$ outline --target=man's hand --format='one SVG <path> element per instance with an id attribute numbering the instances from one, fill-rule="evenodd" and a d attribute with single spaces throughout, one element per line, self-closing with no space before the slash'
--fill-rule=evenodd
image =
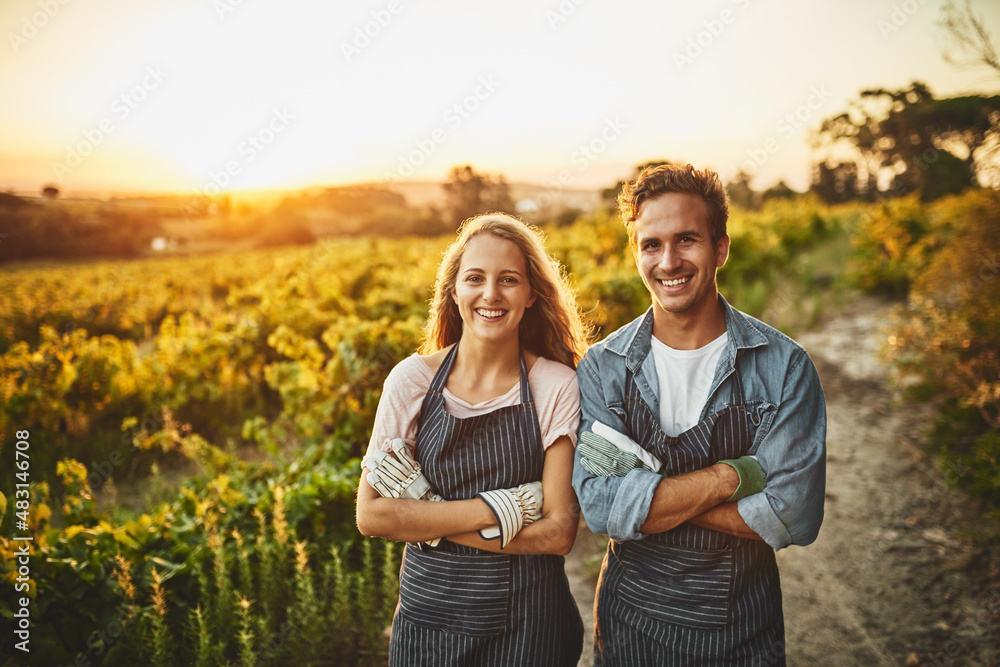
<path id="1" fill-rule="evenodd" d="M 584 431 L 577 446 L 581 453 L 581 466 L 593 475 L 623 477 L 633 469 L 640 468 L 659 473 L 663 466 L 657 458 L 642 448 L 627 436 L 596 420 L 591 431 Z"/>
<path id="2" fill-rule="evenodd" d="M 727 464 L 735 469 L 739 477 L 739 486 L 725 502 L 733 502 L 745 497 L 762 491 L 766 486 L 766 476 L 761 466 L 754 456 L 744 456 L 738 459 L 723 460 L 719 463 Z"/>

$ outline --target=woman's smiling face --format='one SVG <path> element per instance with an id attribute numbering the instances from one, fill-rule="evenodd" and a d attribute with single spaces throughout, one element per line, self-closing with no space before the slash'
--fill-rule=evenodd
<path id="1" fill-rule="evenodd" d="M 528 281 L 525 259 L 518 248 L 513 242 L 488 234 L 480 234 L 469 241 L 462 256 L 452 297 L 457 305 L 463 322 L 463 337 L 467 334 L 488 341 L 497 342 L 506 341 L 509 336 L 517 337 L 518 327 L 526 309 L 530 307 L 536 297 Z"/>

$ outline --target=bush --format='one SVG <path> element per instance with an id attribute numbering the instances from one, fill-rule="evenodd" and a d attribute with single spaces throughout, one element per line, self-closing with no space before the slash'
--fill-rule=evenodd
<path id="1" fill-rule="evenodd" d="M 946 468 L 955 467 L 967 471 L 955 479 L 970 482 L 970 491 L 1000 508 L 1000 407 L 1000 233 L 1000 191 L 979 190 L 938 200 L 927 208 L 927 235 L 911 254 L 919 259 L 910 266 L 906 277 L 912 286 L 907 306 L 896 320 L 890 339 L 892 357 L 914 393 L 934 398 L 942 408 L 939 424 L 931 435 L 932 446 L 941 453 Z"/>
<path id="2" fill-rule="evenodd" d="M 396 579 L 401 553 L 396 543 L 360 538 L 353 526 L 353 492 L 360 469 L 357 459 L 335 464 L 329 446 L 307 451 L 300 461 L 279 471 L 233 463 L 230 469 L 196 488 L 185 486 L 175 500 L 133 520 L 115 524 L 94 509 L 85 466 L 69 459 L 58 466 L 66 500 L 59 515 L 63 528 L 53 527 L 47 484 L 32 487 L 33 556 L 31 560 L 31 654 L 37 664 L 71 664 L 82 656 L 93 664 L 214 665 L 223 663 L 251 665 L 318 664 L 335 660 L 348 664 L 384 664 L 387 649 L 382 634 L 392 614 L 398 593 Z M 4 579 L 13 581 L 14 541 L 0 536 Z M 0 604 L 2 630 L 12 637 L 13 608 L 5 598 Z M 4 653 L 12 657 L 12 642 L 4 642 Z"/>
<path id="3" fill-rule="evenodd" d="M 897 298 L 903 297 L 907 294 L 912 279 L 927 260 L 928 252 L 934 248 L 929 247 L 925 238 L 931 228 L 926 208 L 915 195 L 904 198 L 887 200 L 872 205 L 862 213 L 851 238 L 855 249 L 849 267 L 849 272 L 855 282 L 863 289 Z"/>
<path id="4" fill-rule="evenodd" d="M 43 204 L 16 204 L 8 197 L 5 202 L 0 202 L 0 230 L 3 234 L 3 242 L 0 246 L 0 262 L 44 258 L 60 258 L 135 257 L 147 252 L 151 239 L 160 232 L 160 219 L 139 212 L 98 205 L 76 206 L 58 202 Z"/>

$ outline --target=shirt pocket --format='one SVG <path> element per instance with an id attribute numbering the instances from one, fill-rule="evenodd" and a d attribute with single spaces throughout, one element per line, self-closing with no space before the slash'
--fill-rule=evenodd
<path id="1" fill-rule="evenodd" d="M 778 409 L 776 405 L 772 403 L 763 401 L 756 401 L 747 406 L 753 431 L 752 444 L 747 454 L 756 454 L 758 448 L 762 440 L 769 432 Z"/>
<path id="2" fill-rule="evenodd" d="M 729 616 L 733 561 L 732 549 L 714 550 L 701 550 L 636 541 L 625 543 L 620 558 L 624 573 L 617 590 L 620 601 L 642 615 L 659 621 L 696 629 L 716 629 L 726 626 Z"/>
<path id="3" fill-rule="evenodd" d="M 509 556 L 498 554 L 461 554 L 437 551 L 423 552 L 407 547 L 400 584 L 400 602 L 399 613 L 407 620 L 420 627 L 477 636 L 495 635 L 503 631 L 508 621 L 511 568 Z"/>

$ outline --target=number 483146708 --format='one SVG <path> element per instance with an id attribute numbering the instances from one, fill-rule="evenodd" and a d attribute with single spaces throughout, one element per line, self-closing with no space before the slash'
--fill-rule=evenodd
<path id="1" fill-rule="evenodd" d="M 15 444 L 15 464 L 19 472 L 15 472 L 15 477 L 19 480 L 17 484 L 15 505 L 19 528 L 23 530 L 27 529 L 28 512 L 30 508 L 29 479 L 30 460 L 28 450 L 30 446 L 28 440 L 30 431 L 20 430 L 15 433 L 17 440 Z"/>

